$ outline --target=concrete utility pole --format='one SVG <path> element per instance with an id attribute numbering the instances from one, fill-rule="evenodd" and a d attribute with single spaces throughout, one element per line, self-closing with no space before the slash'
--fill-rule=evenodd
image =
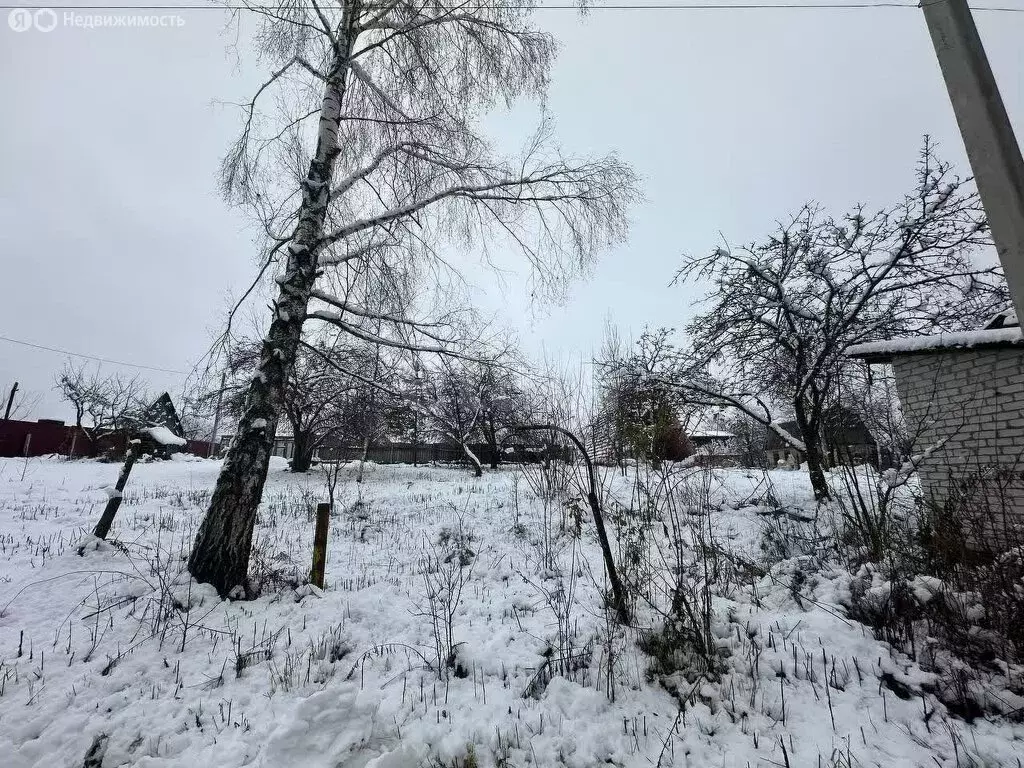
<path id="1" fill-rule="evenodd" d="M 968 5 L 967 0 L 923 0 L 921 4 L 987 217 L 997 252 L 1005 274 L 1018 318 L 1024 323 L 1024 162 Z"/>
<path id="2" fill-rule="evenodd" d="M 6 407 L 4 417 L 4 421 L 8 420 L 12 409 L 14 399 L 20 384 L 16 381 L 12 386 Z"/>

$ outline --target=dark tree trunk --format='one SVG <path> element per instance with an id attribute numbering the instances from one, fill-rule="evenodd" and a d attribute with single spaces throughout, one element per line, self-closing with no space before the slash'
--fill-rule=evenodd
<path id="1" fill-rule="evenodd" d="M 303 473 L 308 471 L 311 465 L 315 448 L 314 440 L 311 434 L 300 430 L 295 430 L 293 426 L 294 451 L 291 463 L 291 472 Z"/>
<path id="2" fill-rule="evenodd" d="M 806 449 L 804 454 L 815 499 L 821 501 L 831 497 L 831 492 L 825 476 L 821 439 L 815 424 L 808 417 L 806 404 L 801 400 L 797 400 L 794 404 L 796 420 L 801 432 L 801 436 Z"/>
<path id="3" fill-rule="evenodd" d="M 287 249 L 286 269 L 279 279 L 280 288 L 272 322 L 262 345 L 259 366 L 248 387 L 241 417 L 217 482 L 208 511 L 202 523 L 189 558 L 188 569 L 197 581 L 212 584 L 223 597 L 230 594 L 250 596 L 248 571 L 254 525 L 263 490 L 286 384 L 293 368 L 311 291 L 316 279 L 318 251 L 324 227 L 338 146 L 338 133 L 351 43 L 350 24 L 340 28 L 338 45 L 324 89 L 317 142 L 304 183 L 298 221 Z"/>
<path id="4" fill-rule="evenodd" d="M 490 469 L 497 470 L 499 465 L 500 457 L 496 436 L 496 431 L 492 420 L 487 421 L 484 431 L 487 441 L 490 454 Z"/>
<path id="5" fill-rule="evenodd" d="M 123 492 L 134 464 L 138 456 L 141 444 L 140 440 L 130 440 L 124 464 L 114 487 L 114 494 L 109 498 L 102 515 L 94 529 L 93 535 L 101 539 L 106 539 L 114 519 L 123 499 Z"/>

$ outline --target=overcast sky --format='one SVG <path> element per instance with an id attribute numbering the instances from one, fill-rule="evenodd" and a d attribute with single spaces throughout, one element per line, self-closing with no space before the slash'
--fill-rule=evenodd
<path id="1" fill-rule="evenodd" d="M 588 358 L 600 343 L 606 315 L 635 335 L 647 324 L 681 326 L 692 311 L 693 289 L 667 287 L 682 254 L 755 239 L 808 198 L 838 211 L 858 201 L 882 206 L 908 191 L 922 135 L 929 132 L 966 176 L 969 169 L 921 12 L 916 8 L 840 10 L 618 10 L 597 8 L 586 18 L 559 8 L 537 11 L 539 25 L 557 35 L 563 47 L 554 71 L 549 104 L 561 143 L 574 153 L 616 151 L 642 174 L 646 200 L 634 210 L 630 242 L 604 254 L 591 279 L 578 285 L 567 305 L 532 313 L 523 281 L 512 279 L 500 296 L 484 271 L 473 272 L 485 305 L 518 331 L 528 352 Z M 0 255 L 0 336 L 146 366 L 186 371 L 205 350 L 231 296 L 240 293 L 253 275 L 253 231 L 216 195 L 216 165 L 239 125 L 237 111 L 218 103 L 241 100 L 261 80 L 255 61 L 230 55 L 221 8 L 178 10 L 183 27 L 82 29 L 58 24 L 54 30 L 16 32 L 0 21 Z M 1016 133 L 1024 137 L 1024 13 L 975 14 Z M 0 341 L 0 389 L 15 381 L 42 398 L 32 417 L 70 417 L 51 385 L 66 357 Z M 534 109 L 524 106 L 487 121 L 510 146 L 533 128 Z M 155 389 L 176 389 L 183 375 L 141 370 Z M 1024 8 L 1023 0 L 1000 0 L 999 5 Z"/>

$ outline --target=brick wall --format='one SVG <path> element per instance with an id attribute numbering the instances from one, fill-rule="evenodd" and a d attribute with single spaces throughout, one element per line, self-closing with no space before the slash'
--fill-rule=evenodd
<path id="1" fill-rule="evenodd" d="M 923 492 L 936 504 L 955 507 L 973 521 L 972 530 L 1013 543 L 1024 543 L 1019 531 L 1024 528 L 1024 350 L 1019 347 L 990 347 L 977 349 L 953 349 L 896 357 L 893 363 L 897 386 L 917 453 L 947 438 L 947 442 L 920 466 Z"/>

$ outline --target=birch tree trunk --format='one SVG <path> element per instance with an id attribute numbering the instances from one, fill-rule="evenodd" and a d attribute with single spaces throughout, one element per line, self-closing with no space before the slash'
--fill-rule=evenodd
<path id="1" fill-rule="evenodd" d="M 356 482 L 360 483 L 363 481 L 365 465 L 367 461 L 370 444 L 370 436 L 368 431 L 364 437 L 362 449 L 360 456 L 359 465 L 357 473 Z"/>
<path id="2" fill-rule="evenodd" d="M 482 477 L 482 464 L 480 460 L 471 449 L 467 441 L 462 439 L 460 442 L 460 446 L 464 454 L 470 462 L 473 468 L 475 477 Z"/>
<path id="3" fill-rule="evenodd" d="M 316 147 L 303 185 L 299 219 L 288 247 L 286 270 L 279 280 L 280 289 L 272 322 L 263 343 L 258 368 L 248 387 L 243 412 L 217 482 L 209 509 L 200 528 L 187 565 L 196 581 L 212 584 L 221 595 L 251 596 L 247 578 L 255 517 L 261 499 L 286 383 L 293 367 L 317 269 L 318 248 L 323 233 L 335 163 L 339 151 L 338 142 L 339 124 L 351 49 L 350 20 L 340 25 L 330 73 L 325 82 Z"/>

